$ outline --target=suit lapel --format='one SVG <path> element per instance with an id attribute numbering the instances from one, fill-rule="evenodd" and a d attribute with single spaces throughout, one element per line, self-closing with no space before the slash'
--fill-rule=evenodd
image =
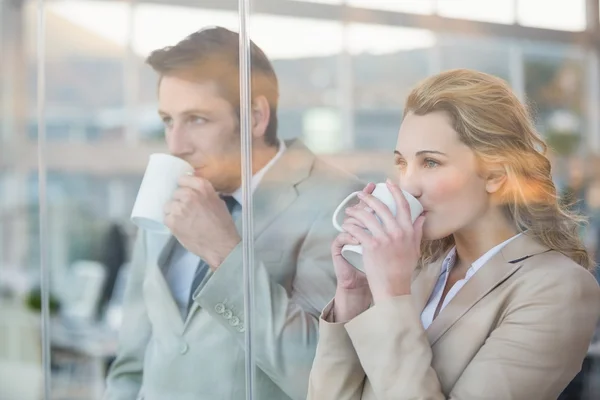
<path id="1" fill-rule="evenodd" d="M 298 195 L 296 185 L 307 178 L 310 174 L 315 157 L 300 141 L 291 141 L 286 143 L 287 148 L 281 157 L 267 172 L 258 186 L 253 197 L 254 225 L 254 235 L 255 239 L 286 209 L 291 205 Z M 238 232 L 242 232 L 242 217 L 235 220 Z"/>
<path id="2" fill-rule="evenodd" d="M 168 318 L 170 328 L 178 333 L 182 332 L 184 322 L 178 307 L 173 297 L 170 289 L 165 279 L 163 274 L 158 265 L 151 265 L 149 272 L 149 284 L 156 290 L 153 294 L 155 297 L 150 301 L 154 302 L 154 306 L 158 306 L 164 309 L 164 318 Z"/>
<path id="3" fill-rule="evenodd" d="M 167 283 L 164 275 L 170 266 L 170 259 L 177 242 L 175 236 L 162 236 L 148 235 L 147 252 L 147 260 L 151 260 L 148 267 L 148 277 L 149 283 L 156 291 L 157 298 L 161 298 L 165 301 L 159 301 L 162 307 L 168 308 L 166 317 L 171 319 L 171 327 L 175 328 L 178 332 L 182 330 L 183 326 L 183 320 L 171 291 Z"/>
<path id="4" fill-rule="evenodd" d="M 429 265 L 421 268 L 411 284 L 411 293 L 416 309 L 419 314 L 423 311 L 429 299 L 440 274 L 442 264 L 444 258 L 442 258 Z"/>
<path id="5" fill-rule="evenodd" d="M 298 195 L 296 185 L 301 182 L 309 176 L 315 159 L 315 155 L 298 140 L 286 142 L 287 149 L 281 157 L 266 173 L 253 195 L 253 205 L 254 239 L 258 238 L 275 219 L 294 202 Z M 184 323 L 184 329 L 188 326 L 195 313 L 201 307 L 194 301 Z M 240 214 L 234 221 L 238 233 L 242 233 L 242 218 Z M 211 272 L 209 271 L 205 280 L 210 276 Z"/>
<path id="6" fill-rule="evenodd" d="M 164 273 L 166 273 L 167 269 L 170 265 L 169 262 L 174 249 L 177 243 L 177 239 L 172 235 L 171 235 L 166 243 L 162 248 L 157 258 L 157 264 L 160 270 Z"/>
<path id="7" fill-rule="evenodd" d="M 480 269 L 476 272 L 432 322 L 426 332 L 431 345 L 435 344 L 443 334 L 484 297 L 512 275 L 522 266 L 526 259 L 536 254 L 548 251 L 548 248 L 539 243 L 524 233 L 509 243 Z"/>

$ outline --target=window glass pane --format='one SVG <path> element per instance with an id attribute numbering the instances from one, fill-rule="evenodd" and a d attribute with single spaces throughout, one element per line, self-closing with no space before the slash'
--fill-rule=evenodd
<path id="1" fill-rule="evenodd" d="M 585 99 L 584 85 L 585 73 L 584 65 L 581 59 L 571 58 L 565 50 L 561 56 L 560 48 L 555 48 L 555 52 L 544 51 L 542 47 L 530 48 L 524 52 L 524 67 L 526 92 L 535 109 L 538 125 L 541 131 L 548 139 L 555 152 L 561 155 L 570 155 L 578 151 L 580 145 L 584 144 L 584 137 L 586 129 L 584 105 Z"/>
<path id="2" fill-rule="evenodd" d="M 468 68 L 492 74 L 500 77 L 510 82 L 511 77 L 509 67 L 512 42 L 505 40 L 494 40 L 445 34 L 438 37 L 440 56 L 442 69 L 446 70 L 458 68 Z"/>
<path id="3" fill-rule="evenodd" d="M 432 46 L 436 45 L 436 38 L 430 31 L 359 24 L 351 24 L 348 29 L 349 38 L 348 51 L 353 55 L 345 67 L 352 69 L 353 82 L 349 83 L 353 86 L 353 149 L 360 151 L 385 151 L 394 146 L 405 98 L 416 81 L 424 78 L 428 72 Z"/>
<path id="4" fill-rule="evenodd" d="M 29 224 L 37 218 L 37 201 L 28 196 L 28 176 L 36 166 L 36 147 L 29 142 L 27 132 L 30 121 L 34 119 L 36 98 L 31 98 L 35 73 L 35 48 L 30 46 L 26 33 L 26 16 L 32 15 L 23 2 L 0 1 L 0 107 L 0 348 L 0 399 L 40 399 L 43 395 L 43 380 L 41 320 L 39 311 L 41 298 L 40 283 L 40 267 L 28 254 L 39 249 L 38 235 L 30 235 Z"/>
<path id="5" fill-rule="evenodd" d="M 239 58 L 239 13 L 236 2 L 163 3 L 59 0 L 46 2 L 45 113 L 46 148 L 41 149 L 48 168 L 39 174 L 37 99 L 37 2 L 0 1 L 0 175 L 0 312 L 12 325 L 0 322 L 0 375 L 14 385 L 0 384 L 0 399 L 42 398 L 41 339 L 51 344 L 52 398 L 100 400 L 106 390 L 132 399 L 184 395 L 203 400 L 243 396 L 248 387 L 254 388 L 254 399 L 305 398 L 322 318 L 338 318 L 328 308 L 339 286 L 330 246 L 342 228 L 333 226 L 334 212 L 345 197 L 371 183 L 402 179 L 394 154 L 408 94 L 426 77 L 455 68 L 476 69 L 505 79 L 533 111 L 536 126 L 549 144 L 554 180 L 563 198 L 582 200 L 591 225 L 580 231 L 587 246 L 599 255 L 600 185 L 595 169 L 599 159 L 587 145 L 599 128 L 594 125 L 598 69 L 591 50 L 564 44 L 473 34 L 458 35 L 439 30 L 389 25 L 385 12 L 413 13 L 416 26 L 433 14 L 462 21 L 481 21 L 578 32 L 585 28 L 585 1 L 480 0 L 311 0 L 265 4 L 249 16 L 249 36 L 257 47 L 251 69 Z M 164 222 L 164 211 L 175 212 L 170 229 L 155 234 L 130 218 L 139 198 L 151 201 L 168 192 L 153 218 Z M 42 339 L 40 320 L 40 264 L 45 253 L 50 271 L 50 335 Z M 162 167 L 153 178 L 147 166 L 156 152 L 183 166 L 168 177 Z M 181 74 L 162 71 L 156 57 L 148 66 L 147 57 L 157 49 Z M 248 102 L 240 101 L 240 77 L 249 72 L 252 83 Z M 191 172 L 188 195 L 172 194 L 184 172 Z M 172 182 L 171 188 L 144 195 L 146 183 Z M 310 11 L 321 7 L 349 20 L 322 19 Z M 193 44 L 181 51 L 164 51 L 192 33 Z M 341 13 L 343 5 L 365 9 L 366 16 Z M 47 238 L 43 244 L 40 231 L 44 206 L 47 211 Z M 129 394 L 117 382 L 133 376 Z M 242 167 L 251 153 L 252 165 L 242 174 Z M 351 248 L 357 266 L 363 256 Z M 244 234 L 244 222 L 254 229 Z"/>
<path id="6" fill-rule="evenodd" d="M 581 31 L 585 29 L 586 20 L 585 15 L 585 0 L 558 0 L 550 2 L 542 0 L 518 0 L 517 19 L 518 23 L 527 26 L 570 31 Z"/>
<path id="7" fill-rule="evenodd" d="M 343 4 L 345 0 L 294 0 L 297 1 L 312 3 L 331 4 Z"/>
<path id="8" fill-rule="evenodd" d="M 437 2 L 437 10 L 440 15 L 446 17 L 485 21 L 509 24 L 515 22 L 514 0 L 499 0 L 489 1 L 467 0 L 441 0 Z"/>
<path id="9" fill-rule="evenodd" d="M 194 397 L 230 372 L 243 368 L 244 307 L 241 258 L 232 255 L 241 244 L 238 226 L 241 198 L 230 211 L 219 195 L 228 195 L 239 187 L 240 158 L 238 97 L 226 97 L 213 87 L 222 70 L 231 72 L 217 84 L 223 87 L 238 81 L 238 37 L 220 38 L 228 46 L 229 62 L 215 70 L 216 76 L 182 80 L 161 68 L 179 57 L 190 57 L 187 65 L 196 66 L 193 51 L 203 46 L 210 50 L 211 37 L 202 36 L 191 50 L 163 51 L 165 59 L 147 65 L 146 60 L 151 51 L 174 45 L 199 29 L 198 22 L 237 27 L 237 11 L 213 12 L 197 8 L 133 5 L 124 3 L 67 1 L 48 4 L 46 75 L 47 146 L 42 150 L 48 163 L 43 183 L 33 161 L 28 165 L 23 178 L 24 189 L 31 202 L 30 218 L 24 221 L 25 236 L 32 238 L 23 258 L 27 264 L 38 266 L 45 251 L 51 274 L 50 301 L 61 306 L 52 310 L 50 336 L 53 398 L 100 399 L 106 390 L 108 396 L 150 396 L 181 393 Z M 218 227 L 197 226 L 185 228 L 189 215 L 184 218 L 177 207 L 183 200 L 177 193 L 196 193 L 192 187 L 199 182 L 213 187 L 211 202 L 188 196 L 188 210 L 212 205 L 223 214 Z M 198 365 L 211 365 L 200 370 L 204 381 L 179 375 L 167 380 L 163 367 L 168 364 L 173 370 L 198 372 Z M 34 246 L 40 241 L 40 210 L 45 202 L 48 215 L 47 247 Z M 35 3 L 28 4 L 33 13 L 26 24 L 30 48 L 35 50 Z M 213 240 L 207 245 L 197 245 L 198 233 L 190 242 L 181 231 L 192 229 Z M 228 159 L 233 174 L 219 177 L 210 172 L 227 170 L 217 160 Z M 211 397 L 220 398 L 230 394 L 230 384 L 212 392 Z M 29 128 L 31 141 L 37 138 L 37 121 L 33 116 Z M 177 179 L 186 172 L 194 173 L 188 186 Z M 239 391 L 243 391 L 244 377 L 230 375 L 226 382 L 240 381 Z M 153 225 L 132 221 L 133 214 L 146 217 Z M 220 60 L 221 46 L 213 47 L 212 60 Z M 207 146 L 205 137 L 219 133 Z M 35 63 L 30 71 L 35 77 Z M 225 230 L 227 237 L 217 235 Z M 45 185 L 45 194 L 38 189 Z"/>
<path id="10" fill-rule="evenodd" d="M 420 14 L 429 14 L 433 13 L 435 4 L 433 0 L 358 0 L 348 0 L 347 4 L 358 7 L 378 9 Z"/>

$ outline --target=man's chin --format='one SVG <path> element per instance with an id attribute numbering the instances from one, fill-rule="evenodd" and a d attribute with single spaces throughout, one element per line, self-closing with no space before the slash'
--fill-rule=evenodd
<path id="1" fill-rule="evenodd" d="M 225 178 L 224 174 L 215 174 L 206 168 L 194 168 L 194 176 L 201 178 L 209 182 L 217 193 L 224 194 L 230 194 L 236 191 L 240 187 L 240 183 L 233 179 L 223 179 Z"/>
<path id="2" fill-rule="evenodd" d="M 237 187 L 233 187 L 233 185 L 224 183 L 224 182 L 217 180 L 213 180 L 208 177 L 202 177 L 205 179 L 209 181 L 217 193 L 225 195 L 229 195 L 236 191 L 238 189 Z"/>

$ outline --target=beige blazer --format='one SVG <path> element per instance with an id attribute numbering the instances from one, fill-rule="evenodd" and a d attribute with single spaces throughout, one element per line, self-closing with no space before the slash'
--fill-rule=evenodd
<path id="1" fill-rule="evenodd" d="M 257 399 L 282 400 L 306 398 L 309 374 L 316 348 L 319 313 L 335 293 L 336 282 L 330 255 L 330 245 L 337 233 L 331 225 L 332 212 L 346 195 L 364 186 L 357 179 L 324 163 L 299 142 L 288 144 L 287 150 L 266 174 L 254 194 L 255 266 L 254 351 L 257 366 L 255 387 Z M 128 279 L 118 353 L 108 376 L 105 400 L 239 400 L 245 399 L 245 344 L 246 317 L 244 313 L 242 245 L 237 246 L 216 271 L 208 274 L 195 293 L 194 303 L 187 318 L 183 320 L 164 277 L 164 269 L 169 265 L 169 255 L 175 241 L 168 236 L 150 235 L 141 233 L 136 247 L 131 274 Z M 235 223 L 241 232 L 241 218 Z"/>
<path id="2" fill-rule="evenodd" d="M 600 290 L 593 276 L 586 270 L 558 252 L 552 251 L 528 236 L 522 235 L 508 244 L 476 273 L 440 313 L 427 330 L 423 329 L 420 317 L 440 272 L 442 260 L 417 271 L 412 284 L 412 294 L 392 299 L 376 305 L 347 323 L 330 323 L 321 318 L 319 345 L 310 378 L 308 400 L 357 400 L 446 399 L 479 400 L 488 399 L 517 400 L 556 399 L 580 369 L 600 313 Z M 322 317 L 327 318 L 331 304 L 324 311 Z"/>

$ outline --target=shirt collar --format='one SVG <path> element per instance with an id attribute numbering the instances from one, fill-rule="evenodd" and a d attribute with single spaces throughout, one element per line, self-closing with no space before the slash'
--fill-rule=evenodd
<path id="1" fill-rule="evenodd" d="M 518 233 L 520 234 L 515 235 L 507 240 L 497 245 L 488 251 L 473 263 L 466 273 L 465 278 L 468 279 L 473 275 L 488 261 L 505 246 L 510 242 L 520 236 L 523 233 Z M 440 275 L 447 273 L 454 267 L 457 257 L 455 245 L 449 252 L 443 262 L 441 271 Z"/>
<path id="2" fill-rule="evenodd" d="M 268 171 L 276 162 L 282 156 L 286 149 L 286 146 L 283 140 L 279 140 L 279 147 L 278 151 L 274 157 L 260 170 L 253 175 L 251 181 L 251 185 L 252 195 L 256 190 L 256 189 Z M 242 203 L 242 187 L 240 187 L 230 195 L 241 205 Z"/>

